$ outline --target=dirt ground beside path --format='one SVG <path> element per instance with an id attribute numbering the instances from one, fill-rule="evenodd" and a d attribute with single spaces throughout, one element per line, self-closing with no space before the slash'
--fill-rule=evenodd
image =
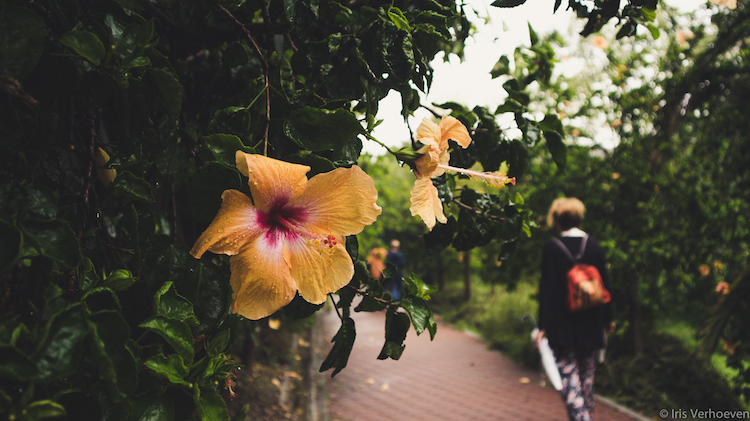
<path id="1" fill-rule="evenodd" d="M 375 359 L 383 346 L 385 314 L 379 313 L 354 313 L 357 336 L 354 347 L 346 368 L 331 379 L 329 372 L 326 384 L 329 417 L 331 421 L 386 421 L 399 420 L 414 421 L 521 420 L 566 421 L 566 412 L 558 391 L 540 384 L 543 379 L 541 372 L 518 367 L 513 361 L 496 351 L 491 350 L 479 340 L 439 322 L 438 333 L 432 343 L 427 332 L 417 337 L 412 329 L 406 339 L 406 349 L 399 361 Z M 596 402 L 596 421 L 627 421 L 635 418 Z M 326 342 L 337 332 L 340 323 L 335 313 L 322 313 Z"/>

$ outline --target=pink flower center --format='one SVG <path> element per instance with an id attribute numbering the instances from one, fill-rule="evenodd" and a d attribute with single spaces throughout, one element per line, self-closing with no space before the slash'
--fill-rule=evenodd
<path id="1" fill-rule="evenodd" d="M 331 234 L 326 235 L 313 233 L 309 231 L 302 225 L 307 218 L 307 213 L 304 208 L 298 207 L 285 206 L 285 203 L 279 202 L 270 209 L 268 213 L 259 212 L 259 224 L 263 227 L 266 232 L 267 239 L 273 243 L 277 240 L 284 240 L 289 241 L 301 237 L 307 239 L 309 247 L 314 247 L 322 250 L 326 246 L 332 249 L 337 243 L 336 237 Z"/>

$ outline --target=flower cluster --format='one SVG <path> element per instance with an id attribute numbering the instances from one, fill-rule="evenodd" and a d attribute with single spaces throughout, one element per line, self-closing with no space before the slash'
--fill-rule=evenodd
<path id="1" fill-rule="evenodd" d="M 432 184 L 432 179 L 440 176 L 446 171 L 458 172 L 467 175 L 472 179 L 482 181 L 494 187 L 501 188 L 508 184 L 515 184 L 515 178 L 508 178 L 507 174 L 499 172 L 480 172 L 449 166 L 450 156 L 448 150 L 448 141 L 452 140 L 465 149 L 471 144 L 471 138 L 465 126 L 456 118 L 449 116 L 444 116 L 439 125 L 427 119 L 423 120 L 417 130 L 417 138 L 424 146 L 418 152 L 424 154 L 414 161 L 416 168 L 414 172 L 417 178 L 411 192 L 411 205 L 410 209 L 412 216 L 419 216 L 431 231 L 437 222 L 446 223 L 447 219 L 443 212 L 442 203 L 438 195 L 437 188 Z"/>

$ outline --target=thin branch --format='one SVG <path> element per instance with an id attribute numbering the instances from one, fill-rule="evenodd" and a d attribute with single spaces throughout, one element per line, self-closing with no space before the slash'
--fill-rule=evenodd
<path id="1" fill-rule="evenodd" d="M 506 219 L 505 218 L 485 213 L 478 210 L 474 207 L 465 204 L 461 202 L 457 199 L 453 199 L 453 202 L 457 204 L 460 207 L 467 210 L 472 212 L 476 215 L 483 215 L 490 219 L 498 221 L 503 221 Z"/>
<path id="2" fill-rule="evenodd" d="M 264 76 L 264 84 L 266 95 L 266 118 L 264 132 L 264 155 L 267 155 L 268 149 L 268 140 L 270 120 L 270 81 L 269 74 L 270 72 L 268 63 L 265 59 L 262 52 L 252 36 L 252 35 L 245 25 L 241 22 L 227 9 L 220 4 L 218 0 L 214 0 L 214 7 L 235 23 L 235 24 L 243 33 L 255 50 L 259 57 L 262 64 L 262 68 Z"/>

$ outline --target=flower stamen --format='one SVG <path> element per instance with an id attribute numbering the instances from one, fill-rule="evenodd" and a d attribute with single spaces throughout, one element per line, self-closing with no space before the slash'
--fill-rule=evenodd
<path id="1" fill-rule="evenodd" d="M 504 172 L 481 172 L 460 168 L 442 164 L 438 164 L 438 168 L 467 175 L 473 180 L 484 182 L 486 184 L 494 187 L 501 188 L 508 184 L 516 185 L 516 177 L 510 178 Z"/>

